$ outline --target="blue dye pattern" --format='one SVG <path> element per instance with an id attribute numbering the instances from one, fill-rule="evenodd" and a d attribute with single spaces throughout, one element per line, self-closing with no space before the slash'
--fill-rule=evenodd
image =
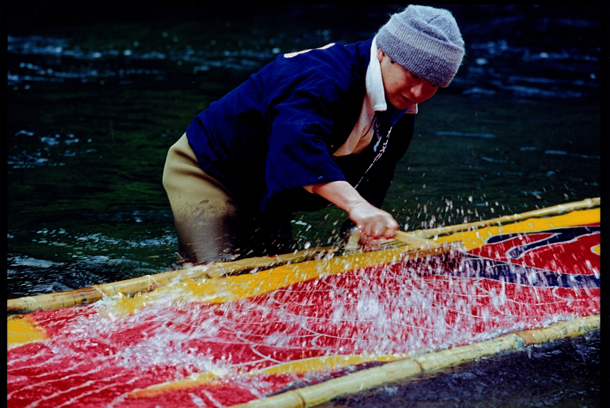
<path id="1" fill-rule="evenodd" d="M 550 237 L 523 245 L 515 247 L 506 253 L 512 259 L 519 259 L 526 253 L 531 250 L 545 246 L 563 242 L 568 242 L 580 236 L 591 235 L 600 233 L 600 226 L 589 226 L 587 227 L 570 227 L 551 230 L 552 231 L 537 232 L 534 234 L 547 233 L 553 233 Z M 490 237 L 486 243 L 491 244 L 499 243 L 513 238 L 530 234 L 511 233 Z"/>
<path id="2" fill-rule="evenodd" d="M 588 288 L 600 288 L 600 277 L 595 275 L 568 274 L 545 270 L 539 268 L 509 263 L 502 261 L 484 258 L 473 254 L 465 254 L 464 267 L 451 273 L 454 276 L 476 278 L 485 278 L 519 285 L 541 287 L 556 287 L 577 289 Z"/>

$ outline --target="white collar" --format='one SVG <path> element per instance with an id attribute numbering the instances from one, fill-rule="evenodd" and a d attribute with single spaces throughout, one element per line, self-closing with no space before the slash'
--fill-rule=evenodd
<path id="1" fill-rule="evenodd" d="M 377 57 L 377 52 L 378 48 L 376 44 L 376 40 L 374 37 L 371 46 L 371 53 L 369 65 L 366 72 L 365 81 L 366 91 L 373 111 L 387 111 L 387 103 L 385 97 L 385 91 L 381 71 L 381 65 Z M 408 108 L 404 113 L 415 114 L 418 112 L 418 105 L 416 104 Z"/>

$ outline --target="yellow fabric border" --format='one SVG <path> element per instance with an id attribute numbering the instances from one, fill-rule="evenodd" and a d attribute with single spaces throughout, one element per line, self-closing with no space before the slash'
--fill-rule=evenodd
<path id="1" fill-rule="evenodd" d="M 28 314 L 23 316 L 13 316 L 7 320 L 7 346 L 9 349 L 23 344 L 47 340 L 48 336 L 43 328 L 39 327 L 33 319 Z"/>
<path id="2" fill-rule="evenodd" d="M 461 241 L 466 250 L 477 248 L 484 246 L 487 239 L 493 236 L 510 233 L 527 233 L 571 226 L 592 224 L 600 221 L 600 208 L 575 211 L 565 214 L 544 218 L 531 218 L 524 220 L 506 224 L 475 229 L 470 231 L 458 232 L 450 235 L 437 237 L 433 240 L 439 244 Z"/>

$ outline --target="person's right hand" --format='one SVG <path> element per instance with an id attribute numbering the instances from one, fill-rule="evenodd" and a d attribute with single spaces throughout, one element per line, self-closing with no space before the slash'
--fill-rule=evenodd
<path id="1" fill-rule="evenodd" d="M 398 224 L 390 214 L 378 208 L 363 200 L 346 209 L 350 218 L 356 225 L 362 235 L 376 240 L 383 238 L 389 239 L 393 238 L 396 232 L 399 228 Z"/>
<path id="2" fill-rule="evenodd" d="M 390 214 L 372 205 L 359 194 L 358 191 L 347 182 L 341 180 L 332 182 L 303 186 L 308 192 L 317 194 L 334 204 L 348 213 L 349 217 L 356 225 L 362 235 L 375 239 L 385 238 L 389 239 L 393 238 L 399 227 L 398 223 L 394 219 Z"/>

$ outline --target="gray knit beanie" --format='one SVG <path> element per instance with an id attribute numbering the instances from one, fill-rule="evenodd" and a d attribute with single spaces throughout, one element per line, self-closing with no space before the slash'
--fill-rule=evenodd
<path id="1" fill-rule="evenodd" d="M 464 42 L 457 24 L 451 12 L 447 10 L 426 6 L 410 5 L 404 11 L 392 15 L 390 19 L 379 31 L 376 36 L 376 42 L 379 48 L 383 51 L 394 61 L 410 72 L 428 81 L 436 86 L 447 87 L 457 72 L 465 52 Z"/>

